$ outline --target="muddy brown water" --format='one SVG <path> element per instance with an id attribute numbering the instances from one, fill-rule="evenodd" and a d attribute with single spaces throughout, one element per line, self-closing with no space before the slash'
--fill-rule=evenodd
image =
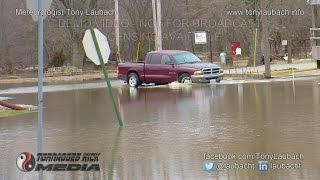
<path id="1" fill-rule="evenodd" d="M 99 158 L 100 172 L 43 172 L 43 179 L 135 179 L 139 180 L 146 179 L 191 179 L 246 179 L 250 180 L 265 179 L 320 179 L 320 90 L 319 79 L 296 81 L 294 87 L 292 82 L 270 82 L 262 83 L 206 85 L 188 85 L 181 87 L 171 87 L 131 89 L 125 86 L 115 88 L 114 92 L 125 126 L 119 130 L 106 89 L 77 90 L 64 92 L 55 92 L 45 93 L 43 152 L 77 152 L 81 153 L 94 152 L 101 153 Z M 25 173 L 20 171 L 16 166 L 17 154 L 27 151 L 37 154 L 37 113 L 14 117 L 0 119 L 0 180 L 22 179 L 29 180 L 37 179 L 38 173 L 34 171 Z M 235 160 L 223 161 L 223 163 L 241 163 L 252 162 L 256 164 L 255 169 L 229 169 L 213 172 L 203 172 L 204 154 L 252 154 L 257 152 L 269 154 L 292 153 L 300 153 L 304 155 L 304 160 L 278 161 L 272 162 L 301 163 L 302 168 L 288 170 L 273 169 L 266 172 L 258 172 L 257 160 L 239 161 Z M 16 94 L 6 96 L 15 97 L 14 102 L 37 105 L 37 94 Z"/>

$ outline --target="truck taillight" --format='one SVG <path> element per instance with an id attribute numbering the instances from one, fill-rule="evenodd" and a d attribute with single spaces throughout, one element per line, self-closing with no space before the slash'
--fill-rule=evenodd
<path id="1" fill-rule="evenodd" d="M 116 68 L 116 72 L 119 73 L 119 67 L 117 66 Z"/>

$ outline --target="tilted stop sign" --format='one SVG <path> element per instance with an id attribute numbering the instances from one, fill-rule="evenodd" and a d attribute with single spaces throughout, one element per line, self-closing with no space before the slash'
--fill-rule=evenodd
<path id="1" fill-rule="evenodd" d="M 88 58 L 92 61 L 97 65 L 101 65 L 101 64 L 97 50 L 95 47 L 94 39 L 90 30 L 86 30 L 84 37 L 82 42 L 84 47 L 85 52 Z M 99 48 L 101 52 L 103 63 L 104 61 L 104 64 L 108 63 L 109 58 L 110 56 L 110 52 L 111 52 L 107 37 L 103 34 L 97 29 L 96 28 L 92 31 L 94 31 Z"/>
<path id="2" fill-rule="evenodd" d="M 31 11 L 36 12 L 32 14 L 32 16 L 33 20 L 37 22 L 38 20 L 38 14 L 43 15 L 43 19 L 47 18 L 46 17 L 46 13 L 43 11 L 48 10 L 49 10 L 52 2 L 52 0 L 41 0 L 42 2 L 42 7 L 40 10 L 38 6 L 39 4 L 38 0 L 26 0 L 26 5 L 28 10 L 29 9 Z"/>
<path id="3" fill-rule="evenodd" d="M 88 58 L 92 61 L 97 65 L 101 65 L 102 70 L 105 77 L 105 81 L 107 82 L 108 87 L 108 91 L 112 101 L 116 117 L 120 126 L 124 126 L 123 125 L 122 119 L 119 112 L 118 106 L 113 95 L 112 88 L 108 75 L 105 64 L 107 63 L 110 55 L 110 49 L 108 41 L 106 36 L 101 33 L 98 29 L 95 28 L 93 29 L 86 30 L 83 40 L 83 44 L 85 52 Z"/>

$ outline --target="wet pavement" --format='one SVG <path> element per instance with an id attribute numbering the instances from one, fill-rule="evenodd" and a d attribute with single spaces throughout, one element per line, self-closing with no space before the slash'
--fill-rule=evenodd
<path id="1" fill-rule="evenodd" d="M 298 79 L 295 83 L 285 80 L 256 82 L 226 81 L 221 84 L 187 85 L 176 85 L 131 89 L 119 82 L 114 82 L 114 94 L 119 105 L 120 112 L 124 122 L 124 127 L 120 130 L 112 108 L 112 104 L 102 81 L 89 85 L 76 85 L 50 86 L 45 94 L 43 152 L 58 152 L 101 153 L 99 160 L 101 172 L 43 172 L 44 179 L 138 179 L 178 179 L 242 179 L 256 180 L 273 179 L 320 179 L 320 144 L 318 140 L 320 136 L 320 79 Z M 16 157 L 22 152 L 29 151 L 36 155 L 37 147 L 37 113 L 7 118 L 0 118 L 0 180 L 15 179 L 32 180 L 38 178 L 38 173 L 34 171 L 26 173 L 20 171 L 16 166 Z M 208 173 L 203 170 L 204 154 L 223 154 L 248 155 L 256 153 L 269 154 L 299 153 L 303 155 L 303 160 L 276 160 L 270 162 L 279 163 L 301 163 L 301 169 L 271 169 L 267 172 L 258 172 L 258 160 L 221 160 L 222 163 L 255 163 L 255 169 L 226 169 Z M 36 105 L 37 101 L 35 87 L 23 88 L 1 87 L 0 96 L 15 97 L 11 102 Z"/>

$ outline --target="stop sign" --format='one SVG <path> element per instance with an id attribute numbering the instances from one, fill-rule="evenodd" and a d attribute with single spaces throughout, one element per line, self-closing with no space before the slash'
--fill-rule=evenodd
<path id="1" fill-rule="evenodd" d="M 82 41 L 85 52 L 88 58 L 92 61 L 97 65 L 101 65 L 97 51 L 97 50 L 94 43 L 93 37 L 90 30 L 86 30 L 85 34 Z M 102 57 L 104 64 L 108 63 L 109 58 L 110 56 L 110 52 L 111 52 L 107 37 L 103 34 L 97 29 L 95 27 L 94 31 L 97 41 L 99 47 L 101 52 Z"/>

